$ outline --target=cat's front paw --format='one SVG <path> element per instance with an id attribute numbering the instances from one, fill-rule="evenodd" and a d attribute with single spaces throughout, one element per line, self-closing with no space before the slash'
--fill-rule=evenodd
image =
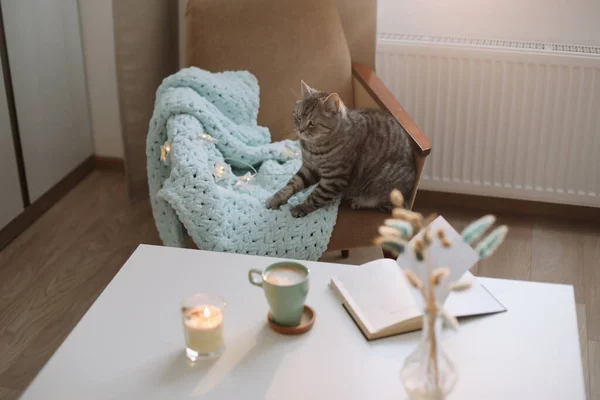
<path id="1" fill-rule="evenodd" d="M 291 208 L 291 212 L 292 216 L 296 218 L 300 218 L 305 216 L 309 214 L 312 210 L 303 204 Z"/>
<path id="2" fill-rule="evenodd" d="M 265 204 L 268 209 L 279 209 L 281 205 L 285 203 L 285 201 L 281 199 L 281 197 L 277 195 L 268 198 Z"/>

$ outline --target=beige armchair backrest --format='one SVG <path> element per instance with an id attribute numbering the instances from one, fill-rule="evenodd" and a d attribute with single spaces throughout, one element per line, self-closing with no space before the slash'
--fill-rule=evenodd
<path id="1" fill-rule="evenodd" d="M 189 0 L 186 11 L 185 66 L 196 66 L 212 71 L 235 70 L 249 70 L 258 78 L 261 89 L 259 124 L 269 127 L 274 141 L 291 137 L 292 110 L 295 98 L 291 91 L 299 92 L 301 78 L 315 88 L 330 92 L 337 92 L 348 105 L 353 106 L 350 46 L 359 61 L 373 66 L 375 52 L 376 0 L 337 0 L 305 0 Z"/>
<path id="2" fill-rule="evenodd" d="M 113 2 L 115 44 L 121 120 L 129 194 L 132 199 L 146 198 L 147 193 L 146 152 L 145 146 L 149 120 L 152 114 L 156 89 L 164 77 L 176 71 L 178 66 L 177 49 L 178 32 L 177 19 L 179 2 L 175 0 L 121 0 Z M 209 33 L 214 38 L 227 33 L 230 28 L 256 29 L 265 20 L 262 15 L 277 10 L 280 14 L 284 25 L 294 22 L 299 29 L 308 30 L 311 25 L 304 13 L 315 15 L 317 11 L 294 11 L 296 6 L 309 7 L 327 5 L 325 15 L 339 14 L 351 56 L 344 55 L 343 46 L 335 48 L 334 54 L 341 59 L 349 58 L 372 67 L 375 62 L 376 10 L 377 0 L 336 0 L 336 12 L 332 12 L 329 0 L 320 2 L 297 0 L 295 5 L 289 0 L 258 1 L 254 0 L 193 0 L 190 11 L 205 5 L 212 11 L 215 20 Z M 274 116 L 268 118 L 264 101 L 260 114 L 260 123 L 268 122 L 276 139 L 286 136 L 285 120 L 290 121 L 292 96 L 289 87 L 298 92 L 299 79 L 303 78 L 316 87 L 321 86 L 325 89 L 335 89 L 336 85 L 347 85 L 350 65 L 337 68 L 338 59 L 332 67 L 341 77 L 332 80 L 321 78 L 320 66 L 330 67 L 331 53 L 319 50 L 310 63 L 317 71 L 310 75 L 305 74 L 308 68 L 294 72 L 284 86 L 277 87 L 273 84 L 273 94 L 276 90 L 281 96 L 271 95 L 276 105 L 281 98 L 288 102 L 273 110 Z M 272 62 L 267 64 L 268 58 L 277 50 L 263 43 L 261 57 L 266 66 L 264 76 L 269 76 L 269 72 L 283 76 L 282 65 Z M 225 6 L 231 4 L 230 8 L 256 4 L 260 12 L 244 13 L 238 10 L 237 20 L 224 19 Z M 307 60 L 301 60 L 295 47 L 305 35 L 300 35 L 297 39 L 283 48 L 290 51 L 285 54 L 296 55 L 295 62 L 302 68 Z M 215 58 L 202 61 L 199 53 L 192 58 L 183 57 L 200 66 L 217 65 Z M 279 34 L 273 27 L 266 26 L 269 40 L 276 42 Z M 244 33 L 241 40 L 228 42 L 234 46 L 250 40 L 250 36 Z M 232 49 L 209 47 L 214 53 L 226 54 Z M 264 85 L 271 80 L 260 78 L 264 96 L 270 89 Z M 274 7 L 283 4 L 293 6 L 287 14 L 282 7 L 270 8 L 271 3 Z M 251 24 L 250 16 L 258 13 L 255 24 Z M 187 13 L 190 20 L 203 18 L 194 11 L 194 19 Z M 282 122 L 274 122 L 276 117 L 280 117 Z M 340 25 L 334 22 L 333 27 Z"/>
<path id="3" fill-rule="evenodd" d="M 376 44 L 377 22 L 377 0 L 336 0 L 337 7 L 342 23 L 352 60 L 368 66 L 375 71 Z"/>

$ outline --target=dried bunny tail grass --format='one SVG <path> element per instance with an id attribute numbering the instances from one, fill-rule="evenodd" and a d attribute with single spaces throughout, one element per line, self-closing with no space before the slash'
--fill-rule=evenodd
<path id="1" fill-rule="evenodd" d="M 436 269 L 431 273 L 430 280 L 433 285 L 438 286 L 450 273 L 450 272 L 449 268 L 445 267 L 441 268 Z"/>
<path id="2" fill-rule="evenodd" d="M 402 245 L 405 246 L 407 245 L 407 242 L 397 236 L 382 235 L 384 236 L 382 236 L 377 237 L 374 241 L 374 243 L 380 245 L 384 243 L 384 242 L 391 241 Z"/>
<path id="3" fill-rule="evenodd" d="M 405 249 L 407 243 L 403 240 L 398 237 L 394 236 L 382 236 L 375 239 L 374 242 L 376 244 L 396 255 L 396 256 L 403 253 Z"/>
<path id="4" fill-rule="evenodd" d="M 420 290 L 423 288 L 423 283 L 421 279 L 412 271 L 410 269 L 406 269 L 405 268 L 404 273 L 407 279 L 411 284 L 414 287 Z"/>
<path id="5" fill-rule="evenodd" d="M 458 330 L 459 326 L 458 320 L 452 315 L 445 311 L 442 311 L 441 316 L 446 325 L 454 330 Z"/>
<path id="6" fill-rule="evenodd" d="M 469 244 L 473 244 L 477 240 L 495 223 L 496 219 L 495 215 L 487 215 L 482 217 L 468 225 L 462 232 L 461 235 L 464 241 Z"/>
<path id="7" fill-rule="evenodd" d="M 398 219 L 386 219 L 384 222 L 385 225 L 394 228 L 400 232 L 405 239 L 411 238 L 414 232 L 413 227 L 410 223 L 404 220 Z"/>
<path id="8" fill-rule="evenodd" d="M 502 243 L 508 231 L 507 226 L 503 225 L 493 230 L 487 237 L 486 237 L 479 242 L 475 249 L 481 259 L 487 258 L 493 254 Z"/>
<path id="9" fill-rule="evenodd" d="M 450 291 L 461 292 L 470 289 L 473 285 L 473 281 L 458 281 L 460 282 L 455 282 L 449 286 Z"/>
<path id="10" fill-rule="evenodd" d="M 432 243 L 433 239 L 433 238 L 429 230 L 427 228 L 423 234 L 423 240 L 426 246 L 428 246 Z"/>
<path id="11" fill-rule="evenodd" d="M 390 196 L 392 204 L 397 207 L 403 207 L 404 205 L 404 197 L 400 191 L 396 189 L 395 189 L 391 192 Z"/>
<path id="12" fill-rule="evenodd" d="M 443 228 L 439 228 L 436 232 L 436 236 L 437 236 L 441 243 L 442 247 L 447 248 L 451 247 L 452 246 L 452 242 L 447 238 L 445 232 Z"/>
<path id="13" fill-rule="evenodd" d="M 416 259 L 421 262 L 425 260 L 425 250 L 426 246 L 424 241 L 420 238 L 416 238 L 414 241 L 413 245 L 413 249 Z"/>
<path id="14" fill-rule="evenodd" d="M 380 226 L 378 229 L 378 233 L 382 236 L 390 236 L 394 237 L 403 238 L 402 232 L 395 228 L 396 227 L 384 226 Z"/>
<path id="15" fill-rule="evenodd" d="M 417 252 L 421 252 L 426 248 L 425 243 L 421 238 L 417 238 L 414 242 L 414 250 Z"/>
<path id="16" fill-rule="evenodd" d="M 423 218 L 422 214 L 418 213 L 402 208 L 394 208 L 392 212 L 392 217 L 397 218 L 408 221 L 412 224 L 416 224 L 420 222 Z"/>

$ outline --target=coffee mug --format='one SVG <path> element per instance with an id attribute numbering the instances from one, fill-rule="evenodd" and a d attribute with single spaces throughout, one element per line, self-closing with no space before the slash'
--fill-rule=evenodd
<path id="1" fill-rule="evenodd" d="M 248 273 L 249 282 L 259 287 L 263 288 L 265 295 L 270 307 L 273 321 L 278 324 L 284 326 L 295 326 L 299 324 L 303 314 L 305 301 L 308 293 L 309 285 L 309 269 L 301 264 L 292 262 L 279 262 L 268 266 L 264 271 L 256 269 L 251 269 Z"/>

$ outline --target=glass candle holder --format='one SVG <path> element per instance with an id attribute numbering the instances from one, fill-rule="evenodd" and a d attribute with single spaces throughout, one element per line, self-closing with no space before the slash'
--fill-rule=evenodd
<path id="1" fill-rule="evenodd" d="M 223 351 L 225 346 L 224 333 L 224 316 L 226 303 L 220 297 L 207 294 L 195 294 L 182 302 L 181 307 L 183 326 L 186 345 L 186 355 L 190 361 L 194 362 L 199 359 L 218 357 Z"/>

